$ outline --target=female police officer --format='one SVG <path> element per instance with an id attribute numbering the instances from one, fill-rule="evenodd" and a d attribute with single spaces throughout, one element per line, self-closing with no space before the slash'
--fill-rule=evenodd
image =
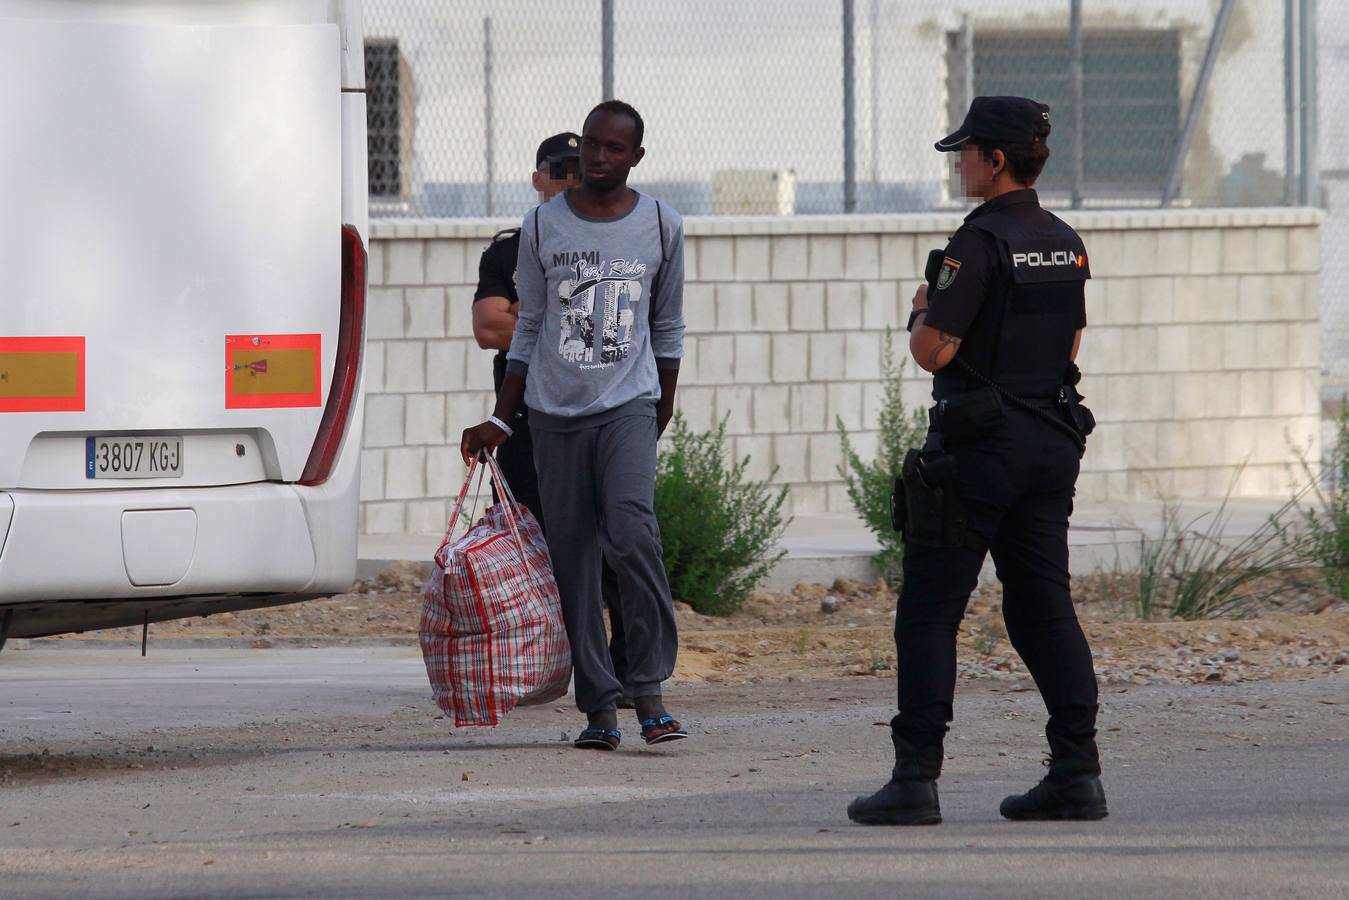
<path id="1" fill-rule="evenodd" d="M 929 264 L 928 281 L 913 297 L 910 349 L 918 365 L 934 374 L 932 427 L 923 450 L 910 452 L 903 477 L 907 514 L 903 583 L 895 626 L 899 660 L 899 712 L 891 722 L 896 761 L 890 781 L 875 794 L 855 800 L 847 810 L 852 821 L 865 824 L 935 824 L 941 821 L 936 784 L 943 758 L 942 742 L 951 720 L 956 668 L 956 633 L 985 557 L 991 551 L 1003 589 L 1003 612 L 1009 639 L 1031 673 L 1048 707 L 1048 776 L 1027 794 L 1006 798 L 1000 812 L 1011 819 L 1098 819 L 1107 815 L 1095 738 L 1097 694 L 1092 658 L 1070 598 L 1067 529 L 1089 415 L 1077 402 L 1075 357 L 1085 320 L 1084 283 L 1089 274 L 1082 242 L 1072 229 L 1040 207 L 1033 186 L 1048 157 L 1049 108 L 1024 97 L 976 97 L 960 129 L 935 145 L 940 152 L 956 152 L 964 195 L 984 201 Z"/>

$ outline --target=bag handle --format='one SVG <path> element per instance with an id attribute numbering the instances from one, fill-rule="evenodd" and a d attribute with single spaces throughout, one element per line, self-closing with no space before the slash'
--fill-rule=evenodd
<path id="1" fill-rule="evenodd" d="M 531 578 L 537 580 L 538 576 L 529 560 L 516 517 L 518 504 L 493 454 L 484 453 L 485 465 L 498 488 L 507 522 L 515 541 L 520 558 Z"/>
<path id="2" fill-rule="evenodd" d="M 455 500 L 445 535 L 435 554 L 438 563 L 443 562 L 440 558 L 443 549 L 453 541 L 453 535 L 474 476 L 478 463 L 476 459 L 470 463 L 458 496 Z M 481 491 L 481 476 L 479 472 L 479 483 L 477 489 L 474 493 L 475 515 L 477 498 Z"/>
<path id="3" fill-rule="evenodd" d="M 472 482 L 479 461 L 475 458 L 470 463 L 450 517 L 446 532 L 446 542 L 453 533 Z M 481 484 L 479 484 L 479 488 L 475 495 L 480 492 Z"/>
<path id="4" fill-rule="evenodd" d="M 481 461 L 485 471 L 489 473 L 498 487 L 507 523 L 522 563 L 533 580 L 538 580 L 538 574 L 530 562 L 516 516 L 518 504 L 494 456 L 488 453 L 480 453 L 470 463 L 450 518 L 445 537 L 435 556 L 439 558 L 441 553 L 450 542 L 475 473 Z M 478 487 L 474 494 L 476 499 L 481 490 L 481 472 Z"/>

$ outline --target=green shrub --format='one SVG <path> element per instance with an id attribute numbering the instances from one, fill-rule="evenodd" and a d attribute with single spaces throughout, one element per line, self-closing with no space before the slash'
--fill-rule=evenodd
<path id="1" fill-rule="evenodd" d="M 1329 588 L 1342 600 L 1349 600 L 1349 397 L 1341 403 L 1335 446 L 1331 453 L 1331 462 L 1322 487 L 1322 478 L 1316 478 L 1304 459 L 1304 467 L 1317 502 L 1303 511 L 1304 532 L 1300 537 L 1309 561 L 1318 566 Z"/>
<path id="2" fill-rule="evenodd" d="M 894 479 L 900 472 L 907 450 L 923 443 L 927 428 L 926 413 L 921 409 L 909 411 L 904 404 L 902 367 L 893 360 L 893 335 L 888 328 L 884 339 L 882 365 L 883 400 L 878 422 L 879 436 L 875 460 L 862 460 L 840 418 L 836 423 L 842 446 L 845 464 L 839 469 L 852 504 L 882 546 L 874 561 L 888 584 L 898 587 L 902 579 L 903 544 L 899 534 L 891 526 L 890 503 Z"/>
<path id="3" fill-rule="evenodd" d="M 1145 620 L 1167 618 L 1190 620 L 1252 616 L 1271 609 L 1290 608 L 1306 588 L 1308 557 L 1305 537 L 1290 526 L 1306 491 L 1291 497 L 1249 535 L 1231 535 L 1231 518 L 1227 508 L 1240 472 L 1239 468 L 1219 506 L 1213 511 L 1182 520 L 1181 506 L 1174 500 L 1162 499 L 1160 531 L 1155 537 L 1140 529 L 1137 573 L 1127 573 L 1118 558 L 1108 580 L 1128 613 Z"/>
<path id="4" fill-rule="evenodd" d="M 670 444 L 658 457 L 655 487 L 655 509 L 660 528 L 666 568 L 674 598 L 688 603 L 701 614 L 727 616 L 736 612 L 785 551 L 773 551 L 788 524 L 781 514 L 788 488 L 772 489 L 767 481 L 746 481 L 748 456 L 728 467 L 725 443 L 726 419 L 722 420 L 715 431 L 695 435 L 680 414 L 674 418 Z"/>

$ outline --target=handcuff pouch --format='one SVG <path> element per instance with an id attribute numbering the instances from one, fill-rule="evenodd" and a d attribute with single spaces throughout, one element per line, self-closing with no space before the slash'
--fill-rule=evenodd
<path id="1" fill-rule="evenodd" d="M 987 437 L 1003 425 L 1007 417 L 1002 398 L 998 391 L 991 386 L 954 395 L 941 400 L 929 410 L 929 420 L 933 430 L 940 432 L 945 443 L 951 445 L 965 444 Z"/>

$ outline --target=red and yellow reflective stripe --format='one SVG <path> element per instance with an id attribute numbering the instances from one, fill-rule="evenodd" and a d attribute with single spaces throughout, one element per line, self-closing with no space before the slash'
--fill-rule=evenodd
<path id="1" fill-rule="evenodd" d="M 83 411 L 85 407 L 85 337 L 0 337 L 0 412 L 54 412 Z"/>
<path id="2" fill-rule="evenodd" d="M 316 407 L 321 405 L 321 334 L 261 334 L 257 335 L 227 335 L 225 339 L 225 408 L 230 409 Z"/>

